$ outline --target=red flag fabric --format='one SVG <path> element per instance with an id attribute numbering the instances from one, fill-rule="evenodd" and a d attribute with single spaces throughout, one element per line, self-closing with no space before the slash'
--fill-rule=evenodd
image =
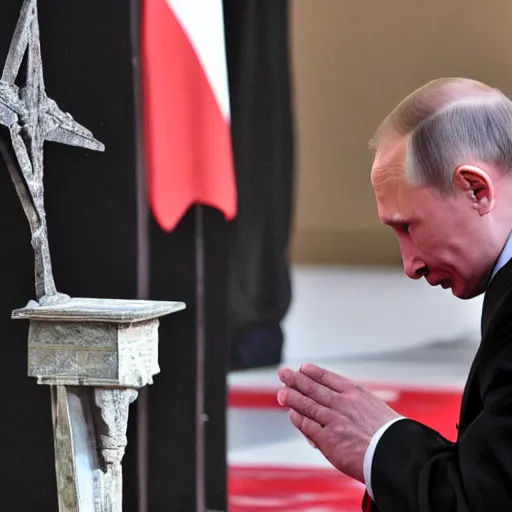
<path id="1" fill-rule="evenodd" d="M 222 0 L 146 0 L 144 4 L 142 36 L 143 98 L 149 201 L 152 212 L 159 225 L 166 231 L 172 231 L 191 205 L 197 203 L 215 207 L 223 212 L 228 221 L 236 215 L 237 198 L 230 128 L 230 115 L 222 4 Z"/>

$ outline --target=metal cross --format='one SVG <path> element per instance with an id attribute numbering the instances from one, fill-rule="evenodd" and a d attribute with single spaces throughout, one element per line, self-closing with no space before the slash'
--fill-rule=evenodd
<path id="1" fill-rule="evenodd" d="M 71 115 L 62 111 L 52 99 L 48 98 L 44 84 L 37 7 L 37 0 L 24 0 L 0 81 L 0 126 L 8 128 L 11 144 L 6 144 L 0 136 L 0 151 L 3 155 L 30 225 L 35 259 L 35 281 L 36 297 L 40 304 L 49 304 L 69 299 L 66 295 L 57 293 L 52 271 L 44 206 L 43 170 L 44 142 L 51 141 L 98 151 L 104 151 L 104 145 L 96 140 L 91 132 L 74 120 Z M 26 53 L 26 82 L 22 87 L 15 84 Z"/>

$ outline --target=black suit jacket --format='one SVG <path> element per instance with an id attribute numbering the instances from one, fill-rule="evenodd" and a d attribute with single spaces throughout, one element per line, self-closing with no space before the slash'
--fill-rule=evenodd
<path id="1" fill-rule="evenodd" d="M 372 485 L 375 503 L 365 509 L 374 512 L 477 512 L 512 511 L 512 260 L 499 271 L 489 285 L 484 298 L 481 328 L 482 340 L 472 365 L 463 395 L 456 443 L 452 443 L 430 428 L 411 420 L 402 420 L 392 425 L 384 434 L 377 446 L 372 465 Z"/>

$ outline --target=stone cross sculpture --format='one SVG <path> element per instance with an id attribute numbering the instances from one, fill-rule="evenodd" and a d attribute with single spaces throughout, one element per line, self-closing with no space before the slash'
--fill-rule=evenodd
<path id="1" fill-rule="evenodd" d="M 152 377 L 158 373 L 158 326 L 160 317 L 184 309 L 184 303 L 125 300 L 73 298 L 58 292 L 53 278 L 44 205 L 43 170 L 43 148 L 45 141 L 57 142 L 103 152 L 104 147 L 90 132 L 65 113 L 47 96 L 44 85 L 37 10 L 37 0 L 24 0 L 0 81 L 0 129 L 7 135 L 7 143 L 0 135 L 0 148 L 30 225 L 35 259 L 35 284 L 36 300 L 29 301 L 26 307 L 13 311 L 12 319 L 29 319 L 28 352 L 28 375 L 38 379 L 38 383 L 50 386 L 51 394 L 59 512 L 122 512 L 122 475 L 121 462 L 124 455 L 129 406 L 136 398 L 138 389 L 153 382 Z M 24 69 L 24 84 L 17 83 L 22 65 Z"/>

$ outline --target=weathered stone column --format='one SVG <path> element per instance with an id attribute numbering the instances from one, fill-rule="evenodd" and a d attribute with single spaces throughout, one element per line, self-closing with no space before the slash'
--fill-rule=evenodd
<path id="1" fill-rule="evenodd" d="M 13 319 L 28 319 L 30 323 L 28 346 L 28 374 L 51 388 L 57 480 L 59 499 L 59 512 L 122 512 L 122 460 L 126 444 L 126 432 L 130 405 L 137 397 L 137 390 L 153 382 L 153 376 L 159 372 L 158 357 L 158 318 L 185 308 L 183 303 L 175 302 L 132 301 L 88 299 L 72 299 L 64 303 L 48 306 L 40 306 L 35 302 L 13 312 Z"/>

